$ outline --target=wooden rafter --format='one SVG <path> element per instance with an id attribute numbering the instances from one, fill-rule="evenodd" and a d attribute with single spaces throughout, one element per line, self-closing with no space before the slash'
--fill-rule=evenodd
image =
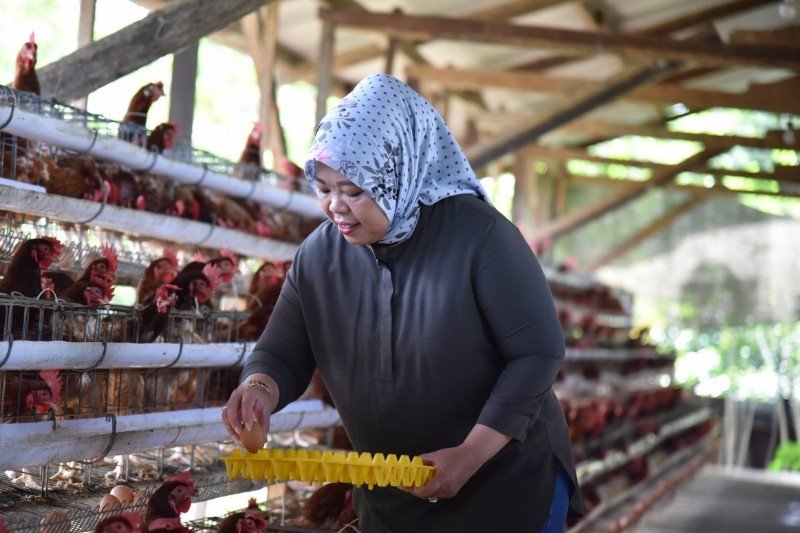
<path id="1" fill-rule="evenodd" d="M 111 35 L 80 48 L 75 52 L 41 68 L 38 73 L 43 95 L 47 97 L 54 96 L 64 100 L 76 100 L 105 85 L 195 41 L 204 36 L 221 29 L 257 8 L 274 0 L 175 0 L 156 11 Z"/>
<path id="2" fill-rule="evenodd" d="M 705 202 L 710 198 L 710 193 L 694 193 L 685 201 L 671 209 L 651 222 L 632 236 L 617 244 L 601 256 L 583 265 L 582 269 L 591 272 L 611 262 L 629 252 L 648 239 L 661 232 L 679 218 Z"/>
<path id="3" fill-rule="evenodd" d="M 625 98 L 636 100 L 668 104 L 681 103 L 693 108 L 707 108 L 716 106 L 758 110 L 780 113 L 800 113 L 800 77 L 793 77 L 781 82 L 769 84 L 753 84 L 746 93 L 736 93 L 688 88 L 678 84 L 649 84 L 634 89 L 626 94 Z M 528 72 L 442 68 L 411 66 L 407 68 L 407 75 L 453 88 L 471 89 L 502 88 L 513 90 L 568 94 L 591 87 L 600 87 L 603 83 L 575 78 L 556 77 L 538 73 Z"/>
<path id="4" fill-rule="evenodd" d="M 773 2 L 775 0 L 737 0 L 728 3 L 698 10 L 682 16 L 635 30 L 632 34 L 637 35 L 649 35 L 669 33 L 675 31 L 710 22 L 715 19 L 731 15 L 743 11 L 755 8 L 765 4 Z"/>
<path id="5" fill-rule="evenodd" d="M 335 40 L 335 32 L 336 28 L 334 24 L 323 20 L 319 50 L 317 68 L 317 78 L 316 83 L 317 87 L 315 120 L 315 124 L 318 124 L 326 114 L 326 104 L 330 91 L 330 86 L 333 73 L 333 55 Z"/>
<path id="6" fill-rule="evenodd" d="M 788 142 L 781 136 L 771 136 L 763 138 L 728 135 L 719 135 L 685 132 L 672 130 L 660 125 L 635 125 L 587 120 L 583 120 L 565 126 L 561 131 L 585 134 L 590 137 L 610 138 L 627 135 L 689 141 L 705 143 L 714 142 L 726 147 L 741 146 L 764 149 L 785 149 L 800 150 L 800 138 L 795 137 L 794 142 Z"/>
<path id="7" fill-rule="evenodd" d="M 597 89 L 578 91 L 576 97 L 561 105 L 555 107 L 532 123 L 510 131 L 470 148 L 466 153 L 471 164 L 477 168 L 509 152 L 529 144 L 542 135 L 561 126 L 610 101 L 672 68 L 672 64 L 657 66 L 637 69 L 618 80 L 602 85 Z"/>
<path id="8" fill-rule="evenodd" d="M 591 155 L 584 150 L 567 148 L 554 148 L 537 145 L 525 147 L 531 154 L 540 159 L 562 161 L 566 161 L 572 159 L 592 162 L 609 165 L 619 165 L 649 169 L 655 172 L 665 171 L 675 167 L 673 165 L 635 160 L 618 159 Z M 713 175 L 716 178 L 723 178 L 728 176 L 743 177 L 752 179 L 776 181 L 790 183 L 800 183 L 800 171 L 796 167 L 776 166 L 772 173 L 762 172 L 753 172 L 741 170 L 729 170 L 705 167 L 699 164 L 697 167 L 689 168 L 684 170 Z M 720 148 L 725 149 L 724 144 L 717 144 Z"/>
<path id="9" fill-rule="evenodd" d="M 705 185 L 682 183 L 671 183 L 663 184 L 659 187 L 673 191 L 696 192 L 705 192 L 718 195 L 734 196 L 742 194 L 756 195 L 783 198 L 800 198 L 800 191 L 796 190 L 782 189 L 777 191 L 759 190 L 741 190 L 730 188 L 720 181 L 716 181 L 712 184 Z M 642 182 L 604 177 L 591 177 L 572 175 L 568 178 L 573 184 L 587 186 L 591 185 L 604 187 L 617 190 L 631 190 L 640 186 Z"/>
<path id="10" fill-rule="evenodd" d="M 785 47 L 730 45 L 688 42 L 645 36 L 635 36 L 597 32 L 586 32 L 545 27 L 527 26 L 502 22 L 486 22 L 444 17 L 383 14 L 349 10 L 335 11 L 324 9 L 319 12 L 321 18 L 345 27 L 376 31 L 401 38 L 419 40 L 438 38 L 532 47 L 554 48 L 579 53 L 592 53 L 600 49 L 650 61 L 654 57 L 672 60 L 718 65 L 762 65 L 800 70 L 800 45 L 789 49 Z"/>
<path id="11" fill-rule="evenodd" d="M 654 172 L 652 177 L 647 181 L 613 193 L 609 196 L 574 213 L 566 215 L 537 229 L 534 236 L 535 240 L 553 238 L 573 230 L 642 196 L 652 188 L 660 186 L 672 180 L 677 174 L 695 167 L 703 163 L 721 151 L 717 148 L 707 147 L 706 149 L 667 169 L 660 169 Z"/>

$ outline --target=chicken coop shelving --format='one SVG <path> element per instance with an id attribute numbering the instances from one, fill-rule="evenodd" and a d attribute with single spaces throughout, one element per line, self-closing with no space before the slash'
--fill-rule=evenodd
<path id="1" fill-rule="evenodd" d="M 144 149 L 119 137 L 125 137 L 128 125 L 52 100 L 43 100 L 29 94 L 21 94 L 7 87 L 0 86 L 0 130 L 19 136 L 32 139 L 65 149 L 121 164 L 136 170 L 143 170 L 177 182 L 193 185 L 200 185 L 239 198 L 250 199 L 307 216 L 320 217 L 321 213 L 317 200 L 309 195 L 265 184 L 259 171 L 256 179 L 249 180 L 234 176 L 232 172 L 246 173 L 244 169 L 237 169 L 235 164 L 218 158 L 209 161 L 210 155 L 193 150 L 189 151 L 190 161 L 184 162 Z M 196 154 L 202 154 L 203 160 L 197 161 Z"/>
<path id="2" fill-rule="evenodd" d="M 38 466 L 78 460 L 96 460 L 111 455 L 128 454 L 164 447 L 176 447 L 224 440 L 228 437 L 221 421 L 221 407 L 86 419 L 37 422 L 20 424 L 0 424 L 0 470 Z M 270 418 L 270 432 L 277 433 L 311 428 L 324 430 L 340 424 L 338 412 L 315 400 L 296 402 Z"/>
<path id="3" fill-rule="evenodd" d="M 272 260 L 291 260 L 298 248 L 295 244 L 262 237 L 202 222 L 99 203 L 87 200 L 65 197 L 0 185 L 0 210 L 50 218 L 72 223 L 87 224 L 125 233 L 193 246 L 218 249 L 226 248 L 246 256 Z"/>

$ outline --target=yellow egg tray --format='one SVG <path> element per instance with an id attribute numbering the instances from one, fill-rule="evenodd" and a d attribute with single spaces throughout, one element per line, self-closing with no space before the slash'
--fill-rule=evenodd
<path id="1" fill-rule="evenodd" d="M 390 486 L 423 487 L 433 475 L 435 467 L 425 465 L 420 457 L 416 457 L 376 454 L 354 452 L 281 449 L 262 449 L 255 453 L 248 453 L 236 448 L 230 456 L 224 457 L 228 476 L 232 479 L 239 477 L 257 480 L 292 480 L 310 482 L 344 482 L 357 486 L 366 485 L 370 490 L 375 486 L 383 487 Z"/>

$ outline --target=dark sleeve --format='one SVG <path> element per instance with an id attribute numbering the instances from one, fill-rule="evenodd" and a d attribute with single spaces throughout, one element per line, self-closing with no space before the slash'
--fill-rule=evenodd
<path id="1" fill-rule="evenodd" d="M 244 367 L 241 380 L 254 373 L 264 373 L 272 377 L 279 386 L 280 396 L 276 411 L 298 398 L 306 389 L 310 381 L 315 365 L 297 290 L 295 279 L 294 266 L 288 274 L 273 312 L 266 327 Z"/>
<path id="2" fill-rule="evenodd" d="M 517 228 L 505 220 L 496 220 L 488 230 L 473 271 L 476 299 L 483 317 L 504 360 L 505 365 L 477 421 L 515 439 L 522 440 L 537 420 L 540 409 L 547 396 L 565 357 L 565 347 L 563 335 L 550 291 L 539 262 Z"/>

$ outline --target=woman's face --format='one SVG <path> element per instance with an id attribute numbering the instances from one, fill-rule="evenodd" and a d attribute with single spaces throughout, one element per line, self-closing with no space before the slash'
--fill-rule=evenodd
<path id="1" fill-rule="evenodd" d="M 364 245 L 374 243 L 384 237 L 389 227 L 389 222 L 385 214 L 370 196 L 355 184 L 346 179 L 343 175 L 318 161 L 316 165 L 315 186 L 318 199 L 325 214 L 337 227 L 347 241 L 352 244 Z"/>

